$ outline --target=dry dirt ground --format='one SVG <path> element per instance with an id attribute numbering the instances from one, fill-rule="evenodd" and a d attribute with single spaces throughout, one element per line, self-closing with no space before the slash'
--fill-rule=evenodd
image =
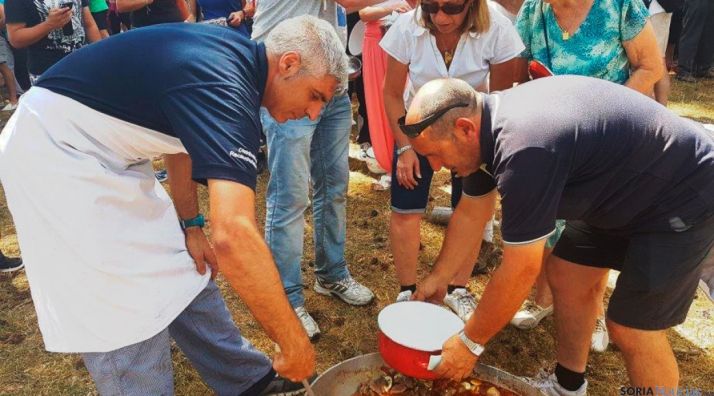
<path id="1" fill-rule="evenodd" d="M 355 278 L 372 288 L 377 296 L 375 302 L 367 307 L 353 308 L 331 298 L 316 295 L 310 288 L 306 288 L 307 306 L 322 328 L 323 335 L 315 345 L 318 355 L 318 371 L 322 371 L 339 362 L 360 354 L 376 351 L 376 317 L 380 309 L 394 300 L 398 290 L 388 241 L 389 193 L 371 190 L 372 177 L 362 162 L 350 159 L 352 170 L 348 201 L 348 236 L 346 257 Z M 22 272 L 0 275 L 0 395 L 84 395 L 96 393 L 83 363 L 77 355 L 48 353 L 44 351 L 25 274 Z M 714 307 L 699 293 L 685 325 L 668 332 L 681 368 L 681 385 L 693 389 L 714 391 L 714 334 L 712 327 Z M 553 319 L 549 318 L 535 330 L 522 332 L 509 326 L 490 343 L 481 361 L 518 375 L 534 375 L 541 367 L 551 367 L 554 359 Z M 675 84 L 671 107 L 677 113 L 714 124 L 714 81 L 697 84 Z M 606 353 L 591 355 L 588 367 L 591 395 L 619 394 L 619 387 L 627 382 L 622 359 L 614 345 Z M 273 346 L 226 283 L 219 276 L 218 280 L 230 310 L 246 337 L 262 350 L 270 352 Z M 174 365 L 176 393 L 180 395 L 202 395 L 211 393 L 180 351 L 174 347 Z M 444 227 L 425 222 L 422 228 L 423 248 L 420 258 L 420 274 L 426 273 L 437 255 L 443 236 Z M 19 254 L 14 227 L 0 189 L 0 248 L 9 255 Z M 312 241 L 308 236 L 303 263 L 303 273 L 306 286 L 314 283 Z M 468 287 L 479 296 L 489 278 L 489 274 L 473 277 Z M 449 195 L 434 187 L 432 204 L 447 205 Z M 263 202 L 267 178 L 265 174 L 260 177 L 257 202 Z M 438 186 L 446 186 L 448 175 L 440 173 L 434 183 Z M 499 258 L 497 254 L 480 258 L 496 265 Z M 201 193 L 202 212 L 206 213 L 206 194 L 204 189 Z M 309 213 L 305 235 L 312 235 Z M 264 220 L 264 206 L 258 209 L 259 220 Z M 8 117 L 3 114 L 2 125 Z"/>

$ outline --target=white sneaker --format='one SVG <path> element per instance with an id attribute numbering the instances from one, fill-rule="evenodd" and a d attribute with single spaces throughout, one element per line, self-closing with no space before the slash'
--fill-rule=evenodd
<path id="1" fill-rule="evenodd" d="M 609 336 L 605 322 L 605 318 L 598 318 L 596 323 L 596 327 L 592 335 L 591 342 L 591 350 L 594 352 L 602 352 L 606 351 L 609 344 Z"/>
<path id="2" fill-rule="evenodd" d="M 535 328 L 541 320 L 553 313 L 553 305 L 544 308 L 531 301 L 527 301 L 523 309 L 519 310 L 514 316 L 510 323 L 517 328 L 525 330 Z"/>
<path id="3" fill-rule="evenodd" d="M 369 156 L 368 150 L 372 148 L 371 144 L 369 142 L 365 142 L 360 144 L 360 149 L 357 158 L 362 161 L 365 161 L 370 158 L 370 155 Z M 374 159 L 373 155 L 371 158 Z"/>
<path id="4" fill-rule="evenodd" d="M 476 306 L 476 302 L 474 297 L 466 288 L 457 288 L 452 293 L 448 293 L 444 298 L 444 304 L 448 306 L 453 311 L 465 322 L 470 318 L 474 311 Z"/>
<path id="5" fill-rule="evenodd" d="M 390 190 L 392 180 L 391 175 L 384 174 L 383 176 L 382 174 L 379 180 L 372 183 L 372 190 L 377 191 L 386 191 Z"/>
<path id="6" fill-rule="evenodd" d="M 309 339 L 313 340 L 319 336 L 321 332 L 316 322 L 307 311 L 303 305 L 294 309 L 302 325 L 306 331 Z"/>
<path id="7" fill-rule="evenodd" d="M 555 374 L 548 374 L 542 371 L 534 378 L 524 378 L 522 379 L 538 390 L 543 394 L 547 396 L 586 396 L 588 383 L 586 379 L 584 383 L 580 388 L 575 391 L 569 391 L 562 387 L 557 381 Z"/>
<path id="8" fill-rule="evenodd" d="M 411 290 L 406 290 L 401 292 L 397 295 L 395 302 L 397 302 L 396 303 L 409 301 L 411 300 L 412 292 Z"/>
<path id="9" fill-rule="evenodd" d="M 385 169 L 381 167 L 377 160 L 373 158 L 369 158 L 365 160 L 368 169 L 371 173 L 378 174 L 378 175 L 385 174 L 387 173 Z M 372 150 L 371 148 L 370 151 Z"/>
<path id="10" fill-rule="evenodd" d="M 360 150 L 358 155 L 358 159 L 365 162 L 369 171 L 376 174 L 386 174 L 386 170 L 383 169 L 379 164 L 374 153 L 374 150 L 370 143 L 362 143 L 360 146 Z"/>
<path id="11" fill-rule="evenodd" d="M 13 111 L 18 108 L 18 103 L 12 104 L 14 103 L 9 103 L 3 107 L 2 110 L 3 111 Z"/>
<path id="12" fill-rule="evenodd" d="M 334 283 L 326 282 L 317 277 L 314 287 L 314 290 L 318 293 L 324 295 L 331 295 L 339 298 L 343 301 L 351 305 L 365 305 L 373 301 L 374 295 L 371 290 L 357 282 L 350 276 L 347 277 Z"/>

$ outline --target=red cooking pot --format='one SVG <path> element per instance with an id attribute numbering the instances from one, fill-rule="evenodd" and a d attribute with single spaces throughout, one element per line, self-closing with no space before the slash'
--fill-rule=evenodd
<path id="1" fill-rule="evenodd" d="M 384 361 L 391 367 L 406 376 L 428 380 L 437 379 L 436 375 L 429 369 L 430 359 L 435 360 L 441 353 L 442 345 L 447 339 L 460 331 L 465 326 L 458 316 L 444 308 L 433 304 L 415 301 L 408 301 L 391 304 L 383 309 L 378 315 L 378 323 L 380 331 L 378 335 L 379 350 Z"/>

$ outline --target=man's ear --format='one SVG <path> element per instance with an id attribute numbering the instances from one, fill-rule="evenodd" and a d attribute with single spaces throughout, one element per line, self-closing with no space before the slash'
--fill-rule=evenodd
<path id="1" fill-rule="evenodd" d="M 456 120 L 455 125 L 455 135 L 458 139 L 469 140 L 473 138 L 479 132 L 478 128 L 474 122 L 470 118 L 461 117 Z"/>
<path id="2" fill-rule="evenodd" d="M 301 65 L 301 57 L 299 53 L 292 51 L 288 51 L 281 55 L 278 65 L 278 72 L 281 77 L 288 78 L 295 76 L 300 71 Z"/>

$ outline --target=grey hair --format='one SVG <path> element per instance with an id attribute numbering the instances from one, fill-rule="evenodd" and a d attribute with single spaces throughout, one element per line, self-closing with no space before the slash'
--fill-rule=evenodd
<path id="1" fill-rule="evenodd" d="M 305 73 L 310 76 L 320 78 L 327 75 L 336 79 L 338 83 L 337 91 L 346 89 L 347 83 L 348 58 L 343 44 L 333 26 L 325 21 L 313 16 L 305 15 L 287 19 L 281 22 L 269 33 L 264 42 L 269 55 L 275 55 L 279 56 L 290 51 L 296 52 L 300 55 L 302 67 L 300 73 Z"/>
<path id="2" fill-rule="evenodd" d="M 460 118 L 470 118 L 480 113 L 481 105 L 481 95 L 467 83 L 462 80 L 453 78 L 434 80 L 424 85 L 420 91 L 424 90 L 422 100 L 420 100 L 418 109 L 421 120 L 448 106 L 463 103 L 469 104 L 467 107 L 457 107 L 450 110 L 437 120 L 431 127 L 430 137 L 437 140 L 451 137 L 456 120 Z"/>

